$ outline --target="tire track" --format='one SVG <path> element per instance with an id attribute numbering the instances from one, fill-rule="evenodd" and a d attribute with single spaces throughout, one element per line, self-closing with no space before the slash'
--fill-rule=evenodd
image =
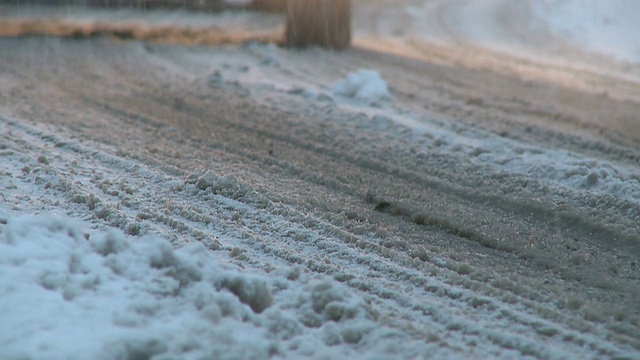
<path id="1" fill-rule="evenodd" d="M 89 141 L 106 144 L 115 155 L 168 176 L 170 185 L 158 185 L 157 193 L 136 209 L 139 217 L 167 234 L 174 234 L 174 241 L 208 241 L 216 247 L 212 234 L 229 240 L 218 247 L 221 257 L 247 267 L 265 268 L 270 264 L 299 264 L 315 276 L 330 275 L 368 296 L 383 309 L 390 322 L 406 331 L 415 324 L 428 329 L 416 336 L 427 339 L 430 333 L 442 334 L 435 342 L 453 343 L 465 336 L 505 350 L 516 349 L 521 356 L 553 357 L 526 338 L 550 338 L 557 351 L 616 354 L 616 344 L 633 343 L 637 339 L 629 329 L 618 328 L 604 308 L 624 307 L 633 294 L 603 289 L 565 274 L 548 272 L 527 261 L 468 240 L 468 231 L 480 232 L 486 224 L 505 234 L 488 234 L 499 239 L 513 229 L 513 243 L 527 242 L 527 229 L 551 240 L 546 252 L 561 249 L 581 226 L 546 225 L 549 209 L 543 204 L 541 214 L 530 216 L 507 201 L 509 195 L 499 195 L 502 178 L 484 179 L 487 169 L 463 162 L 460 157 L 434 152 L 424 160 L 409 152 L 414 140 L 407 130 L 392 124 L 383 132 L 370 128 L 370 118 L 337 107 L 310 102 L 285 92 L 274 92 L 270 106 L 252 84 L 224 82 L 210 88 L 205 80 L 211 69 L 195 61 L 187 64 L 184 75 L 166 70 L 180 66 L 180 56 L 167 47 L 148 54 L 143 45 L 100 43 L 107 49 L 91 51 L 64 41 L 55 55 L 63 63 L 67 56 L 76 56 L 87 65 L 76 71 L 66 70 L 52 76 L 43 84 L 63 91 L 56 96 L 66 104 L 75 104 L 73 112 L 47 100 L 45 94 L 28 93 L 28 101 L 4 102 L 1 107 L 39 121 L 49 121 L 70 129 L 82 122 L 104 124 L 104 130 L 84 129 Z M 599 260 L 567 268 L 574 272 L 589 266 L 601 266 L 617 254 L 603 246 Z M 382 200 L 394 204 L 408 203 L 394 214 L 373 211 Z M 492 329 L 480 329 L 473 321 L 492 316 L 501 313 Z M 535 195 L 517 187 L 512 193 L 534 203 Z M 427 213 L 420 222 L 405 219 L 419 210 Z M 519 334 L 507 336 L 514 323 L 524 325 Z M 368 190 L 384 197 L 367 201 Z M 20 74 L 34 69 L 14 64 Z M 217 175 L 208 184 L 205 169 Z M 85 115 L 80 119 L 65 116 L 80 111 Z M 625 275 L 631 287 L 638 283 L 631 275 Z M 474 190 L 474 186 L 490 192 L 490 196 Z M 223 175 L 234 174 L 234 180 L 222 180 Z M 601 341 L 604 332 L 615 340 Z M 522 304 L 523 312 L 507 305 Z M 465 319 L 460 309 L 473 314 Z M 135 181 L 148 182 L 144 174 Z M 561 250 L 568 257 L 574 250 Z M 214 192 L 219 181 L 224 185 Z M 280 228 L 269 227 L 284 222 Z"/>

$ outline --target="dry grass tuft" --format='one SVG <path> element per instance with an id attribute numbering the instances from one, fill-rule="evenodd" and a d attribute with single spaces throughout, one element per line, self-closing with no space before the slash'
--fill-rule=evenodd
<path id="1" fill-rule="evenodd" d="M 250 41 L 265 43 L 277 43 L 279 39 L 279 33 L 248 33 L 229 34 L 213 28 L 198 28 L 175 26 L 152 26 L 141 24 L 111 24 L 103 22 L 81 23 L 70 20 L 48 19 L 34 19 L 20 20 L 0 19 L 0 36 L 11 37 L 18 37 L 38 35 L 47 35 L 64 37 L 81 38 L 103 36 L 124 40 L 139 40 L 188 45 L 215 45 L 240 44 Z"/>

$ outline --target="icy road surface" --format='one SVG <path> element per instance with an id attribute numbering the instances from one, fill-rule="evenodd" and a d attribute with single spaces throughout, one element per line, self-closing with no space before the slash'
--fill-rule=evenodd
<path id="1" fill-rule="evenodd" d="M 636 358 L 640 357 L 640 143 L 638 87 L 632 75 L 636 65 L 596 55 L 579 64 L 562 62 L 561 52 L 543 62 L 512 47 L 501 49 L 476 40 L 462 41 L 460 33 L 443 24 L 438 30 L 452 37 L 445 41 L 391 32 L 390 24 L 404 23 L 420 9 L 445 23 L 467 9 L 442 1 L 434 13 L 419 1 L 383 14 L 385 1 L 357 2 L 355 49 L 340 54 L 321 50 L 287 51 L 270 44 L 246 43 L 215 46 L 188 46 L 98 37 L 83 39 L 37 37 L 0 39 L 0 313 L 0 358 L 218 358 L 222 359 L 307 358 Z M 256 23 L 273 21 L 250 14 L 212 16 L 227 26 L 208 32 L 255 29 Z M 148 21 L 175 22 L 182 27 L 190 15 L 153 12 Z M 276 24 L 257 34 L 268 37 L 279 30 Z M 127 17 L 121 12 L 102 13 L 99 17 Z"/>

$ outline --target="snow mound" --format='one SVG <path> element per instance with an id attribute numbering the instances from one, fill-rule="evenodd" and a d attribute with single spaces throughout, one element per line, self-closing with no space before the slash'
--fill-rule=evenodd
<path id="1" fill-rule="evenodd" d="M 197 242 L 175 250 L 165 240 L 130 238 L 118 232 L 93 235 L 88 240 L 74 223 L 64 220 L 39 217 L 10 218 L 7 226 L 0 228 L 0 309 L 3 316 L 0 326 L 0 359 L 159 359 L 182 358 L 249 359 L 314 357 L 347 358 L 356 354 L 371 357 L 403 351 L 401 357 L 413 357 L 425 354 L 424 344 L 396 331 L 380 326 L 375 319 L 375 311 L 347 288 L 332 280 L 311 282 L 300 277 L 292 280 L 285 276 L 249 274 L 219 266 L 211 253 Z"/>
<path id="2" fill-rule="evenodd" d="M 365 101 L 371 103 L 390 97 L 388 86 L 376 70 L 361 69 L 355 72 L 349 73 L 347 77 L 336 82 L 331 91 L 336 95 Z"/>
<path id="3" fill-rule="evenodd" d="M 640 42 L 638 42 L 636 34 L 640 31 L 640 24 L 637 20 L 640 9 L 640 3 L 636 1 L 622 0 L 610 0 L 605 2 L 597 0 L 545 0 L 532 2 L 532 8 L 534 16 L 546 25 L 553 34 L 569 42 L 589 50 L 613 56 L 619 59 L 637 63 L 640 62 Z"/>

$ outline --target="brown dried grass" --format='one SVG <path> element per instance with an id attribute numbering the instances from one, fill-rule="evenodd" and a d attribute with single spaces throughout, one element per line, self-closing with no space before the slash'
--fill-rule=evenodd
<path id="1" fill-rule="evenodd" d="M 34 19 L 22 20 L 0 19 L 0 36 L 9 37 L 18 37 L 44 35 L 79 38 L 98 36 L 103 36 L 126 40 L 140 40 L 188 45 L 211 45 L 240 44 L 250 41 L 276 43 L 280 40 L 280 34 L 276 32 L 267 33 L 263 32 L 259 33 L 246 32 L 240 33 L 224 33 L 220 29 L 209 27 L 198 28 L 175 26 L 148 26 L 137 24 L 117 24 L 101 22 L 83 23 L 70 20 L 50 19 Z"/>

